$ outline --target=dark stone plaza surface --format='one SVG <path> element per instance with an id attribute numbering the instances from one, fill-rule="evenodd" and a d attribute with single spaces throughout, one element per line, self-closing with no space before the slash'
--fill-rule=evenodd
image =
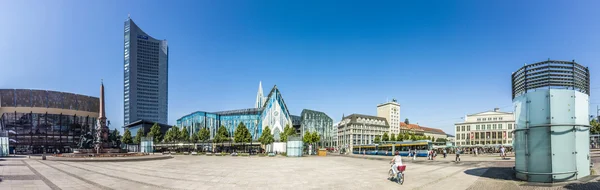
<path id="1" fill-rule="evenodd" d="M 434 161 L 418 158 L 415 162 L 408 158 L 403 159 L 407 166 L 405 182 L 402 186 L 386 179 L 389 168 L 389 157 L 364 159 L 354 156 L 339 156 L 290 158 L 282 157 L 242 157 L 220 156 L 198 156 L 183 155 L 168 159 L 141 161 L 117 162 L 73 162 L 31 159 L 24 157 L 11 157 L 0 159 L 0 189 L 600 189 L 599 177 L 593 176 L 576 182 L 553 184 L 536 184 L 515 180 L 512 169 L 514 162 L 509 159 L 503 160 L 496 157 L 464 157 L 462 162 L 454 163 L 453 157 L 439 158 Z"/>

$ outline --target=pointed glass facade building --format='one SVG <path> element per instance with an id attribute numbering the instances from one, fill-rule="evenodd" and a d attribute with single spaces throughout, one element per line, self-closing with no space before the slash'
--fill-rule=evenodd
<path id="1" fill-rule="evenodd" d="M 217 130 L 219 126 L 223 125 L 232 137 L 235 129 L 242 121 L 250 132 L 253 140 L 257 140 L 260 136 L 264 128 L 268 126 L 277 141 L 286 125 L 292 127 L 294 123 L 283 98 L 281 93 L 275 85 L 266 97 L 263 96 L 262 87 L 262 83 L 260 83 L 254 108 L 214 112 L 198 111 L 182 117 L 177 120 L 177 127 L 186 127 L 191 134 L 196 133 L 202 128 L 208 128 L 210 132 L 210 139 L 214 138 Z"/>

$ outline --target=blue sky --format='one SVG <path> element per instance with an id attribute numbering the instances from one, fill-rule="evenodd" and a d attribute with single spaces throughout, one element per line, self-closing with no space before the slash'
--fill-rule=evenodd
<path id="1" fill-rule="evenodd" d="M 574 60 L 590 68 L 592 79 L 591 114 L 600 103 L 600 80 L 596 76 L 600 66 L 599 5 L 597 1 L 554 2 L 550 1 L 462 1 L 455 3 L 444 1 L 381 1 L 172 1 L 5 1 L 0 1 L 0 88 L 27 88 L 63 91 L 98 96 L 100 79 L 104 79 L 107 98 L 107 114 L 114 127 L 123 125 L 123 24 L 129 13 L 138 26 L 155 38 L 168 40 L 170 51 L 169 64 L 169 123 L 174 125 L 177 118 L 194 111 L 218 111 L 253 107 L 259 81 L 263 82 L 265 95 L 274 84 L 280 89 L 291 113 L 297 115 L 305 108 L 323 111 L 338 122 L 343 114 L 358 113 L 376 115 L 376 105 L 394 97 L 401 103 L 401 119 L 409 118 L 411 122 L 442 129 L 453 135 L 453 124 L 465 115 L 500 107 L 504 111 L 511 110 L 510 74 L 525 64 L 549 59 Z"/>

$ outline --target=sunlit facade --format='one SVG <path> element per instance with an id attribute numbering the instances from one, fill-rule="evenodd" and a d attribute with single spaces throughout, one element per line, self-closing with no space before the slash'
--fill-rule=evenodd
<path id="1" fill-rule="evenodd" d="M 177 120 L 177 127 L 186 127 L 191 134 L 198 132 L 202 128 L 208 128 L 210 132 L 210 137 L 212 140 L 215 136 L 219 126 L 223 125 L 232 137 L 233 133 L 238 125 L 243 122 L 250 132 L 253 140 L 257 140 L 260 136 L 265 127 L 269 126 L 276 141 L 280 139 L 280 135 L 286 125 L 293 126 L 292 117 L 289 113 L 281 94 L 275 85 L 267 97 L 257 97 L 255 108 L 215 112 L 198 111 L 182 117 Z M 257 95 L 262 96 L 262 84 Z"/>
<path id="2" fill-rule="evenodd" d="M 124 109 L 124 126 L 139 120 L 144 120 L 161 123 L 167 123 L 168 117 L 168 55 L 169 51 L 167 41 L 156 39 L 147 34 L 130 19 L 129 17 L 125 22 L 124 27 Z"/>
<path id="3" fill-rule="evenodd" d="M 312 110 L 304 109 L 301 114 L 301 134 L 305 134 L 307 132 L 311 133 L 316 132 L 319 134 L 321 140 L 322 146 L 329 147 L 333 146 L 333 137 L 335 134 L 333 131 L 333 120 L 326 114 L 322 112 Z"/>
<path id="4" fill-rule="evenodd" d="M 10 148 L 11 153 L 25 154 L 30 153 L 38 154 L 38 153 L 59 151 L 62 152 L 71 152 L 73 148 L 77 148 L 79 143 L 81 134 L 93 131 L 99 115 L 99 98 L 62 92 L 40 90 L 18 89 L 0 89 L 0 132 L 4 132 L 8 133 Z"/>

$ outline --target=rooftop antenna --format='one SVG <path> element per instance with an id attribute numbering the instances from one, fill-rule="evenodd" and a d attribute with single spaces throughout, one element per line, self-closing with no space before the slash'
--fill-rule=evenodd
<path id="1" fill-rule="evenodd" d="M 130 19 L 130 13 L 128 13 L 128 19 Z"/>

